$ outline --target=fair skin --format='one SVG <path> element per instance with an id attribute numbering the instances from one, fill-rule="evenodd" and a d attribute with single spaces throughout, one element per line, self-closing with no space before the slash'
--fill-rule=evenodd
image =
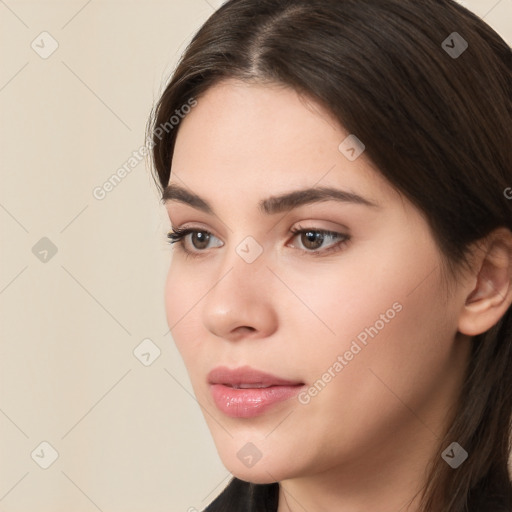
<path id="1" fill-rule="evenodd" d="M 349 135 L 318 103 L 302 101 L 292 89 L 227 81 L 209 89 L 180 125 L 169 182 L 203 198 L 213 209 L 211 214 L 176 199 L 165 202 L 173 228 L 194 228 L 203 238 L 188 236 L 174 247 L 166 288 L 167 319 L 223 463 L 234 476 L 254 483 L 280 482 L 279 512 L 301 511 L 330 512 L 418 512 L 418 500 L 413 498 L 425 482 L 427 462 L 437 453 L 438 443 L 458 397 L 471 345 L 471 336 L 485 331 L 499 319 L 510 303 L 510 239 L 490 243 L 475 257 L 473 270 L 456 283 L 448 296 L 441 272 L 441 255 L 423 215 L 374 169 L 364 153 L 352 162 L 337 147 Z M 284 378 L 304 382 L 306 392 L 331 368 L 332 379 L 305 404 L 294 398 L 278 403 L 255 418 L 232 418 L 216 407 L 207 380 L 208 373 L 219 364 L 231 368 L 247 365 Z M 268 214 L 258 208 L 259 201 L 303 188 L 329 187 L 357 194 L 376 206 L 331 200 L 302 205 L 291 210 Z M 346 353 L 355 339 L 395 305 L 396 310 L 360 350 L 338 373 L 332 371 L 333 363 Z M 351 237 L 340 246 L 340 238 L 326 236 L 319 246 L 310 245 L 306 236 L 289 232 L 298 227 L 313 231 L 327 230 Z M 250 235 L 263 251 L 251 264 L 242 258 L 235 248 Z M 256 446 L 262 459 L 248 468 L 236 453 L 249 442 Z M 184 248 L 197 256 L 186 256 Z"/>

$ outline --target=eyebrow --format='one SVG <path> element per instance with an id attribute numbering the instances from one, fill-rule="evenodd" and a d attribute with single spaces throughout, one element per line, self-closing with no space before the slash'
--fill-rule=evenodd
<path id="1" fill-rule="evenodd" d="M 277 196 L 272 196 L 266 199 L 261 200 L 258 205 L 260 211 L 269 215 L 285 212 L 301 206 L 331 200 L 347 203 L 357 204 L 380 209 L 380 205 L 355 193 L 329 187 L 314 187 L 295 191 Z M 164 190 L 162 196 L 162 202 L 177 201 L 187 204 L 194 208 L 209 214 L 214 214 L 213 208 L 206 200 L 184 188 L 176 184 L 170 184 Z"/>

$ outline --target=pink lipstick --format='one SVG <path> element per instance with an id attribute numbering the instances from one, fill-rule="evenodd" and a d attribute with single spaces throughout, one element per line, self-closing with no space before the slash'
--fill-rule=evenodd
<path id="1" fill-rule="evenodd" d="M 303 382 L 284 379 L 252 368 L 248 366 L 244 366 L 233 369 L 225 367 L 217 367 L 208 374 L 208 380 L 214 401 L 218 408 L 228 416 L 236 418 L 250 418 L 261 414 L 274 405 L 297 395 L 304 384 Z"/>

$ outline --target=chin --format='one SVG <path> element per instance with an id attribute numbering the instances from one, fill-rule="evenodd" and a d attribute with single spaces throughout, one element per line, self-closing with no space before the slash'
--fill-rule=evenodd
<path id="1" fill-rule="evenodd" d="M 270 474 L 265 471 L 253 471 L 249 469 L 248 471 L 231 471 L 232 475 L 240 480 L 251 483 L 256 484 L 269 484 L 281 481 L 282 479 L 277 476 L 270 469 Z"/>
<path id="2" fill-rule="evenodd" d="M 291 478 L 293 472 L 290 466 L 290 462 L 266 459 L 263 457 L 251 467 L 246 467 L 237 457 L 233 458 L 230 455 L 229 460 L 223 460 L 223 464 L 234 477 L 244 481 L 256 484 L 268 484 L 277 482 Z"/>

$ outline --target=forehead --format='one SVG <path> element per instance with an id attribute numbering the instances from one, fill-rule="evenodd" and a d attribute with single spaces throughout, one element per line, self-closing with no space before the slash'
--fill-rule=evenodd
<path id="1" fill-rule="evenodd" d="M 362 153 L 357 159 L 351 160 L 339 149 L 350 134 L 321 106 L 312 100 L 298 95 L 294 90 L 283 86 L 249 84 L 232 80 L 219 83 L 198 99 L 198 104 L 180 123 L 173 158 L 170 182 L 185 186 L 202 196 L 223 193 L 226 198 L 251 200 L 296 189 L 316 186 L 341 187 L 345 190 L 355 190 L 370 197 L 385 188 L 384 180 Z"/>
<path id="2" fill-rule="evenodd" d="M 210 146 L 212 141 L 219 150 L 228 149 L 232 152 L 258 147 L 267 153 L 275 150 L 281 146 L 282 141 L 296 141 L 294 149 L 314 143 L 319 147 L 330 144 L 328 138 L 334 138 L 335 148 L 342 131 L 329 113 L 312 100 L 300 96 L 291 88 L 275 85 L 249 84 L 229 79 L 210 88 L 198 100 L 198 105 L 189 113 L 181 124 L 178 134 L 178 140 L 186 138 L 190 135 L 201 138 L 201 144 Z M 258 146 L 262 142 L 266 143 L 265 149 Z"/>

